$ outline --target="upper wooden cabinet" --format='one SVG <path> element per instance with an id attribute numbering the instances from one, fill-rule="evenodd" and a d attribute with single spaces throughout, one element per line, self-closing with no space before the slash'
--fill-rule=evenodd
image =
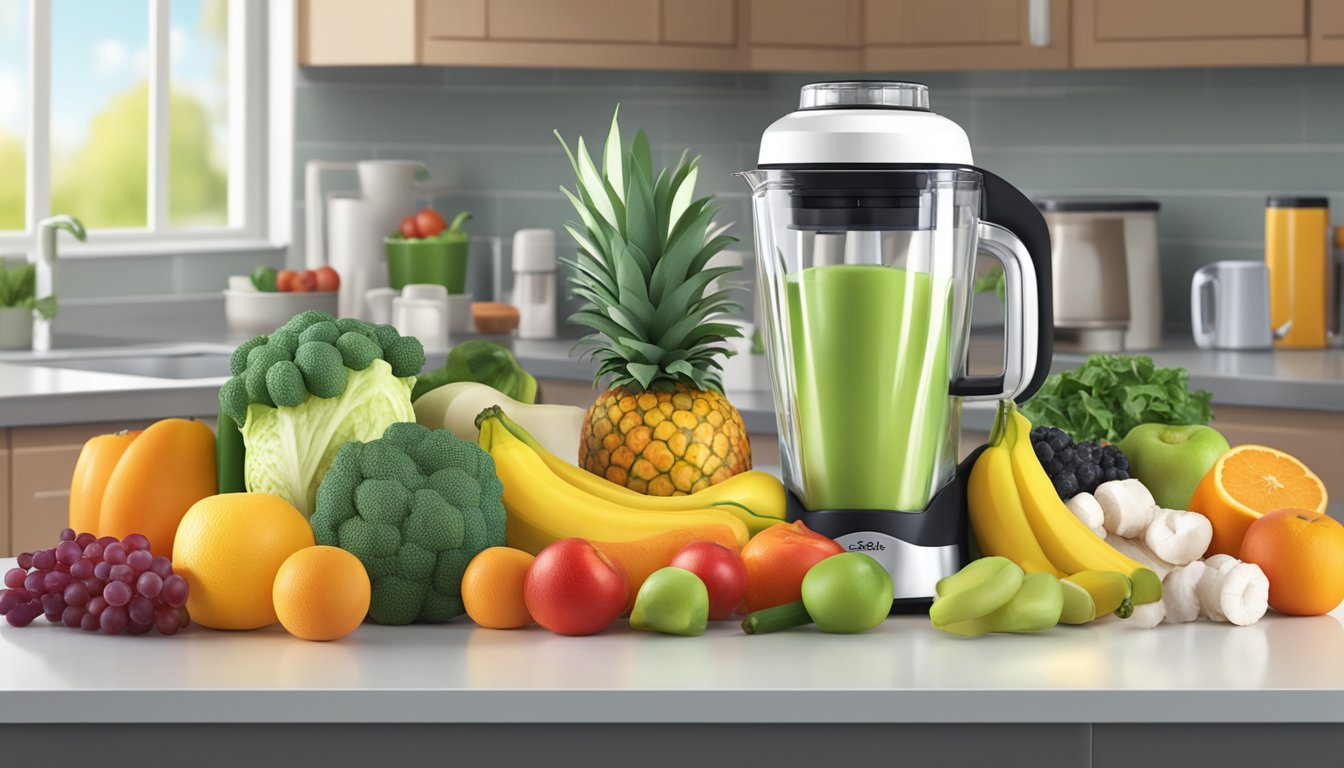
<path id="1" fill-rule="evenodd" d="M 1316 64 L 1344 64 L 1344 0 L 1312 0 L 1310 13 L 1311 25 L 1310 62 Z"/>
<path id="2" fill-rule="evenodd" d="M 831 72 L 901 72 L 935 70 L 1239 66 L 1344 63 L 1344 0 L 377 0 L 299 0 L 299 57 L 305 66 L 414 65 Z"/>
<path id="3" fill-rule="evenodd" d="M 1308 0 L 1073 0 L 1073 63 L 1075 67 L 1112 68 L 1304 64 L 1308 62 Z"/>
<path id="4" fill-rule="evenodd" d="M 954 70 L 995 68 L 1066 68 L 1069 63 L 1069 9 L 1067 0 L 865 0 L 864 9 L 865 65 L 868 70 Z"/>

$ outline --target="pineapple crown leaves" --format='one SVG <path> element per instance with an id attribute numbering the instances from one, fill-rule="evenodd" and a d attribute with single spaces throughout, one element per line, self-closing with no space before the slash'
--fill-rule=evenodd
<path id="1" fill-rule="evenodd" d="M 581 219 L 564 225 L 578 247 L 574 258 L 561 260 L 572 269 L 570 289 L 587 303 L 569 319 L 594 331 L 577 346 L 598 364 L 594 382 L 609 379 L 609 386 L 636 390 L 669 390 L 682 383 L 698 389 L 721 390 L 722 359 L 735 353 L 723 343 L 742 334 L 735 325 L 717 319 L 740 308 L 731 287 L 705 294 L 713 280 L 736 271 L 737 267 L 706 268 L 711 258 L 737 239 L 724 234 L 730 225 L 711 229 L 719 210 L 711 197 L 694 198 L 699 157 L 689 159 L 684 151 L 674 168 L 660 170 L 655 178 L 648 136 L 640 129 L 626 152 L 620 136 L 617 107 L 602 153 L 602 168 L 599 172 L 582 137 L 574 150 L 555 132 L 576 174 L 575 190 L 560 187 Z"/>

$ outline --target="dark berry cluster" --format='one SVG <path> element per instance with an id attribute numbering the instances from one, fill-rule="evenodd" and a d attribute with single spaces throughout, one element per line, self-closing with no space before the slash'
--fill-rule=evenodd
<path id="1" fill-rule="evenodd" d="M 1045 469 L 1061 499 L 1067 500 L 1080 493 L 1091 493 L 1104 481 L 1129 479 L 1129 461 L 1115 445 L 1101 445 L 1094 441 L 1075 443 L 1069 434 L 1055 427 L 1035 427 L 1030 434 L 1035 453 Z"/>

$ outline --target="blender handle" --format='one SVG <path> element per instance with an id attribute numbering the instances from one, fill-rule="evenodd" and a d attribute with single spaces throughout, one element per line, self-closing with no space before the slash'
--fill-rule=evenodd
<path id="1" fill-rule="evenodd" d="M 1004 328 L 1005 348 L 1003 373 L 991 376 L 964 376 L 950 383 L 950 394 L 969 400 L 997 400 L 1016 397 L 1028 388 L 1037 365 L 1039 328 L 1038 289 L 1030 255 L 1026 247 L 1011 231 L 997 224 L 982 221 L 979 225 L 979 251 L 995 258 L 1002 264 L 1004 275 L 1005 324 Z"/>

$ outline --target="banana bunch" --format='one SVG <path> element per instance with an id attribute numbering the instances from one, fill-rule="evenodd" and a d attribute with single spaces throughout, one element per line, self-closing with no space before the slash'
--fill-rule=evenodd
<path id="1" fill-rule="evenodd" d="M 753 533 L 784 520 L 785 497 L 782 483 L 764 472 L 745 472 L 697 493 L 679 497 L 651 497 L 619 487 L 568 463 L 545 450 L 496 406 L 488 408 L 478 416 L 479 445 L 491 455 L 503 487 L 507 545 L 535 554 L 556 540 L 575 537 L 598 541 L 630 541 L 669 531 L 705 525 L 728 525 L 742 546 Z"/>
<path id="2" fill-rule="evenodd" d="M 1009 401 L 1001 403 L 990 443 L 974 464 L 968 483 L 968 512 L 975 539 L 982 554 L 1009 559 L 1027 574 L 1047 574 L 1064 582 L 1069 605 L 1062 618 L 1065 623 L 1082 623 L 1116 611 L 1126 618 L 1133 607 L 1161 600 L 1161 580 L 1155 572 L 1121 553 L 1097 535 L 1060 500 L 1034 451 L 1029 435 L 1032 425 Z M 1091 608 L 1081 599 L 1080 590 L 1090 598 Z"/>
<path id="3" fill-rule="evenodd" d="M 936 587 L 936 596 L 930 611 L 930 621 L 940 630 L 963 637 L 976 637 L 993 632 L 1018 633 L 1032 633 L 1046 630 L 1057 625 L 1065 609 L 1066 593 L 1061 581 L 1049 572 L 1027 573 L 1013 561 L 1003 557 L 985 557 L 972 562 L 960 571 L 939 581 Z"/>

